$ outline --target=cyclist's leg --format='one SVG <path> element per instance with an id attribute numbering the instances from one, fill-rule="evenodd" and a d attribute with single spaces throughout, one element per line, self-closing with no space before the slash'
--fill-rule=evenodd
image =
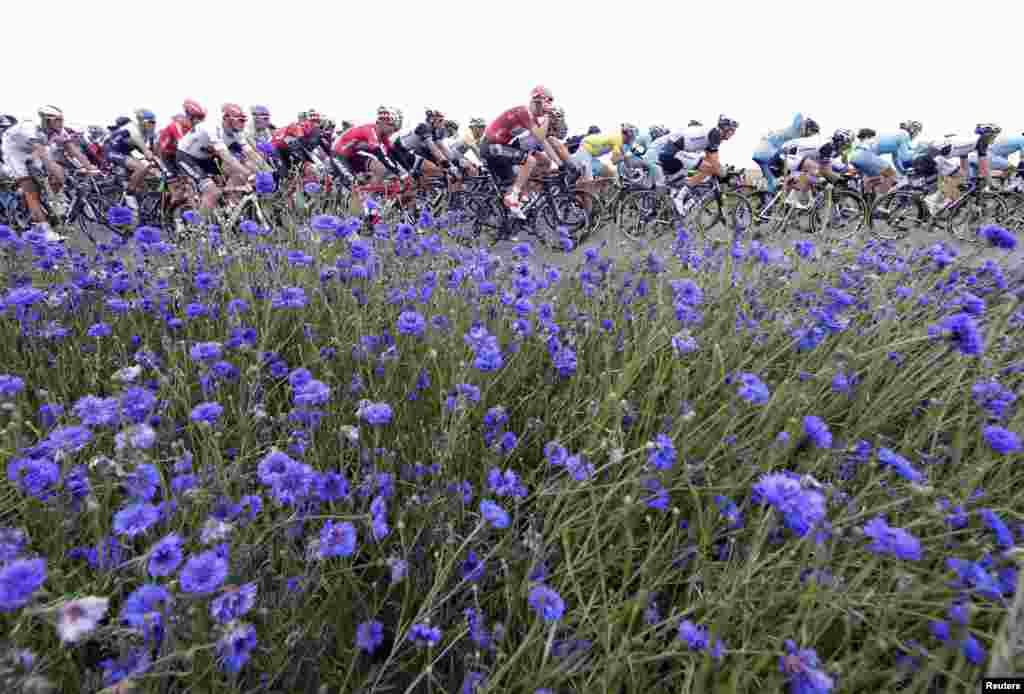
<path id="1" fill-rule="evenodd" d="M 774 193 L 778 186 L 778 182 L 774 174 L 772 164 L 778 155 L 779 149 L 767 141 L 763 139 L 755 150 L 752 158 L 755 163 L 757 163 L 765 179 L 768 193 Z"/>

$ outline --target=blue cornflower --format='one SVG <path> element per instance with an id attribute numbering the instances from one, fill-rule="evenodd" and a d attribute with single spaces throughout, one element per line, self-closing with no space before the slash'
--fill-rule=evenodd
<path id="1" fill-rule="evenodd" d="M 340 557 L 349 557 L 355 552 L 357 541 L 357 533 L 353 524 L 349 522 L 342 522 L 336 523 L 332 520 L 328 520 L 323 527 L 320 534 L 320 545 L 317 553 L 319 558 Z"/>
<path id="2" fill-rule="evenodd" d="M 368 654 L 373 654 L 376 650 L 383 643 L 384 637 L 383 633 L 384 629 L 383 624 L 375 620 L 360 623 L 357 627 L 356 632 L 356 644 L 358 648 Z"/>
<path id="3" fill-rule="evenodd" d="M 204 342 L 193 345 L 190 351 L 190 357 L 193 361 L 202 362 L 211 362 L 221 358 L 223 349 L 221 343 L 217 342 Z"/>
<path id="4" fill-rule="evenodd" d="M 924 480 L 924 475 L 918 471 L 914 469 L 909 461 L 887 448 L 883 447 L 878 449 L 878 459 L 880 464 L 893 467 L 900 476 L 912 482 L 918 483 Z"/>
<path id="5" fill-rule="evenodd" d="M 785 641 L 786 655 L 780 657 L 780 672 L 786 675 L 787 681 L 791 694 L 826 694 L 834 688 L 834 680 L 821 669 L 815 649 L 797 649 L 796 644 L 791 640 Z"/>
<path id="6" fill-rule="evenodd" d="M 179 581 L 181 589 L 185 593 L 208 594 L 213 592 L 219 588 L 227 578 L 228 570 L 228 562 L 214 551 L 210 550 L 191 557 L 187 560 L 181 572 Z"/>
<path id="7" fill-rule="evenodd" d="M 565 610 L 565 603 L 559 594 L 554 590 L 542 584 L 533 587 L 529 594 L 529 604 L 545 622 L 557 622 L 563 617 Z"/>
<path id="8" fill-rule="evenodd" d="M 7 399 L 12 399 L 22 392 L 25 387 L 25 383 L 22 378 L 8 374 L 0 374 L 0 397 Z"/>
<path id="9" fill-rule="evenodd" d="M 415 311 L 403 311 L 400 315 L 397 322 L 397 329 L 400 334 L 420 337 L 424 334 L 426 326 L 426 320 L 421 314 Z"/>
<path id="10" fill-rule="evenodd" d="M 216 598 L 210 604 L 210 615 L 221 624 L 228 624 L 240 618 L 250 611 L 255 605 L 258 590 L 256 582 L 250 582 L 237 587 L 229 586 Z"/>
<path id="11" fill-rule="evenodd" d="M 758 503 L 767 503 L 774 507 L 783 517 L 786 526 L 799 536 L 804 536 L 825 518 L 825 497 L 819 492 L 812 489 L 804 489 L 798 476 L 792 473 L 775 473 L 763 476 L 753 488 L 753 502 Z"/>
<path id="12" fill-rule="evenodd" d="M 1014 432 L 996 425 L 988 425 L 983 430 L 984 436 L 986 441 L 993 450 L 1002 455 L 1007 455 L 1019 452 L 1023 449 L 1020 437 Z"/>
<path id="13" fill-rule="evenodd" d="M 491 500 L 485 499 L 480 502 L 479 509 L 485 520 L 497 529 L 503 529 L 508 527 L 510 520 L 509 514 L 499 505 Z"/>
<path id="14" fill-rule="evenodd" d="M 984 508 L 979 510 L 979 514 L 982 518 L 986 526 L 995 534 L 997 544 L 1004 548 L 1013 548 L 1015 541 L 1012 533 L 1010 530 L 998 515 L 992 509 Z"/>
<path id="15" fill-rule="evenodd" d="M 978 325 L 970 314 L 962 312 L 948 316 L 938 323 L 928 328 L 929 336 L 933 338 L 946 338 L 962 353 L 969 356 L 978 356 L 984 352 L 984 339 Z"/>
<path id="16" fill-rule="evenodd" d="M 113 521 L 113 530 L 116 535 L 122 535 L 132 538 L 145 532 L 159 520 L 160 514 L 156 507 L 147 503 L 134 503 L 115 513 Z"/>
<path id="17" fill-rule="evenodd" d="M 149 552 L 148 571 L 151 576 L 158 577 L 165 577 L 173 574 L 183 560 L 182 538 L 173 532 L 156 543 Z"/>
<path id="18" fill-rule="evenodd" d="M 676 460 L 676 451 L 672 439 L 663 434 L 659 434 L 654 442 L 649 442 L 648 445 L 649 452 L 648 459 L 649 464 L 660 470 L 667 470 L 672 468 Z"/>
<path id="19" fill-rule="evenodd" d="M 220 418 L 225 410 L 219 403 L 213 402 L 206 402 L 198 405 L 193 408 L 190 414 L 190 418 L 193 422 L 200 423 L 205 422 L 211 424 L 215 424 Z"/>
<path id="20" fill-rule="evenodd" d="M 740 373 L 739 378 L 741 385 L 738 391 L 739 396 L 754 404 L 762 404 L 767 403 L 770 398 L 770 393 L 768 387 L 753 374 L 749 373 Z"/>
<path id="21" fill-rule="evenodd" d="M 133 224 L 133 213 L 131 208 L 120 206 L 113 206 L 107 210 L 107 220 L 110 225 L 115 226 L 126 226 Z"/>
<path id="22" fill-rule="evenodd" d="M 249 659 L 257 644 L 256 629 L 251 623 L 237 622 L 224 633 L 217 643 L 217 652 L 226 671 L 232 673 L 238 673 Z"/>
<path id="23" fill-rule="evenodd" d="M 46 561 L 42 559 L 16 559 L 0 567 L 0 612 L 10 612 L 23 607 L 47 579 Z"/>
<path id="24" fill-rule="evenodd" d="M 268 172 L 261 172 L 256 175 L 255 185 L 255 189 L 258 194 L 264 195 L 273 193 L 276 188 L 276 183 L 273 174 Z"/>
<path id="25" fill-rule="evenodd" d="M 418 646 L 423 647 L 423 646 L 432 647 L 441 641 L 442 633 L 438 628 L 429 626 L 428 624 L 420 623 L 416 623 L 409 629 L 408 639 Z"/>
<path id="26" fill-rule="evenodd" d="M 392 408 L 386 403 L 367 403 L 359 409 L 358 416 L 368 423 L 374 426 L 381 426 L 390 422 L 393 415 Z"/>
<path id="27" fill-rule="evenodd" d="M 915 560 L 922 559 L 922 549 L 920 541 L 903 528 L 889 526 L 883 518 L 879 517 L 868 522 L 863 529 L 865 535 L 874 541 L 868 546 L 868 550 L 877 554 L 890 554 L 900 559 Z"/>
<path id="28" fill-rule="evenodd" d="M 272 301 L 272 308 L 289 308 L 296 309 L 305 307 L 308 302 L 304 288 L 298 287 L 284 287 L 276 293 Z"/>
<path id="29" fill-rule="evenodd" d="M 120 620 L 127 625 L 144 632 L 162 623 L 162 614 L 171 600 L 170 593 L 163 586 L 156 584 L 144 584 L 130 594 L 121 609 Z"/>
<path id="30" fill-rule="evenodd" d="M 990 246 L 1006 250 L 1012 250 L 1016 248 L 1017 240 L 1013 233 L 1001 226 L 991 224 L 980 227 L 977 231 L 977 235 L 984 238 Z"/>
<path id="31" fill-rule="evenodd" d="M 817 447 L 826 449 L 831 448 L 832 442 L 832 435 L 828 428 L 827 424 L 819 417 L 811 415 L 804 417 L 804 433 Z"/>

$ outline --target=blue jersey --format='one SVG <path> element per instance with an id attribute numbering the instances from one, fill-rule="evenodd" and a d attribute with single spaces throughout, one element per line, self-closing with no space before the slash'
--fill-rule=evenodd
<path id="1" fill-rule="evenodd" d="M 788 127 L 770 132 L 762 138 L 774 147 L 778 148 L 790 141 L 799 138 L 803 135 L 803 129 L 804 119 L 801 113 L 797 113 Z"/>
<path id="2" fill-rule="evenodd" d="M 1015 153 L 1020 152 L 1024 157 L 1024 134 L 1018 135 L 1003 134 L 996 138 L 989 147 L 989 151 L 992 155 L 1005 158 Z"/>
<path id="3" fill-rule="evenodd" d="M 867 140 L 860 141 L 857 146 L 858 149 L 865 149 L 879 156 L 886 154 L 890 154 L 896 168 L 900 173 L 904 173 L 914 155 L 914 148 L 909 133 L 903 130 L 897 132 L 881 134 Z"/>

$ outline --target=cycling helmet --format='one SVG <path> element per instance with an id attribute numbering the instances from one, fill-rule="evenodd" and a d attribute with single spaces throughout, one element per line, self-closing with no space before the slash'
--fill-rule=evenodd
<path id="1" fill-rule="evenodd" d="M 723 114 L 719 116 L 717 127 L 720 129 L 738 129 L 739 122 L 734 119 L 730 118 Z"/>
<path id="2" fill-rule="evenodd" d="M 914 120 L 909 120 L 900 123 L 899 127 L 909 133 L 912 139 L 913 138 L 920 134 L 923 129 L 923 126 L 921 122 Z"/>
<path id="3" fill-rule="evenodd" d="M 340 130 L 345 131 L 351 129 L 354 125 L 351 121 L 343 120 L 340 125 Z"/>
<path id="4" fill-rule="evenodd" d="M 469 122 L 469 127 L 472 129 L 485 129 L 487 126 L 487 122 L 482 118 L 476 117 L 478 118 L 472 118 Z"/>
<path id="5" fill-rule="evenodd" d="M 269 118 L 271 114 L 269 110 L 266 106 L 260 105 L 254 105 L 250 107 L 250 111 L 251 115 L 255 118 L 260 117 L 265 117 Z"/>
<path id="6" fill-rule="evenodd" d="M 597 126 L 593 125 L 588 128 L 587 135 L 599 134 L 601 133 L 601 129 Z"/>
<path id="7" fill-rule="evenodd" d="M 322 130 L 328 132 L 333 131 L 336 127 L 335 122 L 329 118 L 323 118 L 320 124 Z"/>
<path id="8" fill-rule="evenodd" d="M 320 121 L 315 121 L 306 119 L 308 120 L 301 123 L 300 126 L 303 138 L 314 137 L 319 135 L 321 129 L 321 125 Z"/>
<path id="9" fill-rule="evenodd" d="M 868 128 L 862 128 L 857 131 L 856 138 L 861 140 L 868 139 L 875 137 L 877 133 L 874 129 Z"/>
<path id="10" fill-rule="evenodd" d="M 650 126 L 649 131 L 649 135 L 652 141 L 657 139 L 665 135 L 669 132 L 668 128 L 664 125 L 660 124 Z"/>
<path id="11" fill-rule="evenodd" d="M 986 136 L 997 136 L 1001 131 L 1000 126 L 990 123 L 979 123 L 975 129 L 975 134 L 983 137 Z"/>
<path id="12" fill-rule="evenodd" d="M 401 124 L 401 114 L 399 110 L 394 108 L 384 106 L 380 106 L 377 110 L 377 123 L 381 123 L 390 125 L 396 128 L 400 128 Z"/>
<path id="13" fill-rule="evenodd" d="M 630 123 L 622 123 L 620 127 L 621 132 L 624 136 L 628 136 L 631 140 L 635 139 L 639 135 L 639 131 L 638 127 Z"/>
<path id="14" fill-rule="evenodd" d="M 104 126 L 92 125 L 87 127 L 87 136 L 93 143 L 99 143 L 108 133 Z"/>
<path id="15" fill-rule="evenodd" d="M 148 109 L 142 108 L 134 110 L 134 114 L 136 121 L 140 127 L 155 126 L 156 122 L 156 117 L 155 113 Z"/>
<path id="16" fill-rule="evenodd" d="M 687 127 L 700 127 L 702 126 L 702 122 L 698 120 L 690 120 L 687 125 Z"/>
<path id="17" fill-rule="evenodd" d="M 183 103 L 183 110 L 188 117 L 197 120 L 204 120 L 208 112 L 197 102 L 191 99 L 186 99 Z"/>
<path id="18" fill-rule="evenodd" d="M 63 118 L 63 113 L 61 109 L 55 106 L 50 105 L 40 106 L 37 112 L 41 119 L 50 119 Z"/>
<path id="19" fill-rule="evenodd" d="M 544 86 L 538 85 L 531 90 L 530 95 L 530 100 L 543 100 L 549 102 L 553 101 L 554 98 L 550 90 Z"/>
<path id="20" fill-rule="evenodd" d="M 832 140 L 837 146 L 841 148 L 849 146 L 853 141 L 853 133 L 849 130 L 840 128 L 833 133 Z"/>
<path id="21" fill-rule="evenodd" d="M 429 109 L 425 109 L 425 118 L 428 122 L 433 119 L 445 119 L 445 114 L 439 110 Z"/>
<path id="22" fill-rule="evenodd" d="M 803 132 L 804 136 L 817 135 L 820 131 L 820 127 L 818 123 L 811 118 L 806 118 L 803 122 Z"/>
<path id="23" fill-rule="evenodd" d="M 17 124 L 18 120 L 13 116 L 8 114 L 0 115 L 0 129 L 6 129 L 11 127 Z"/>
<path id="24" fill-rule="evenodd" d="M 460 128 L 459 123 L 454 120 L 446 120 L 444 126 L 446 130 L 450 137 L 454 137 L 458 132 Z"/>

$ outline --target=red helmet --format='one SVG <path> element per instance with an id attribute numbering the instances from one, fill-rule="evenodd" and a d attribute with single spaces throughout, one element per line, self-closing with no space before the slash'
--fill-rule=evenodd
<path id="1" fill-rule="evenodd" d="M 543 100 L 549 102 L 553 102 L 554 98 L 550 90 L 544 86 L 540 85 L 533 88 L 530 93 L 530 100 Z"/>
<path id="2" fill-rule="evenodd" d="M 197 102 L 191 99 L 186 99 L 183 103 L 183 110 L 186 115 L 194 119 L 203 120 L 207 114 L 206 110 Z"/>

